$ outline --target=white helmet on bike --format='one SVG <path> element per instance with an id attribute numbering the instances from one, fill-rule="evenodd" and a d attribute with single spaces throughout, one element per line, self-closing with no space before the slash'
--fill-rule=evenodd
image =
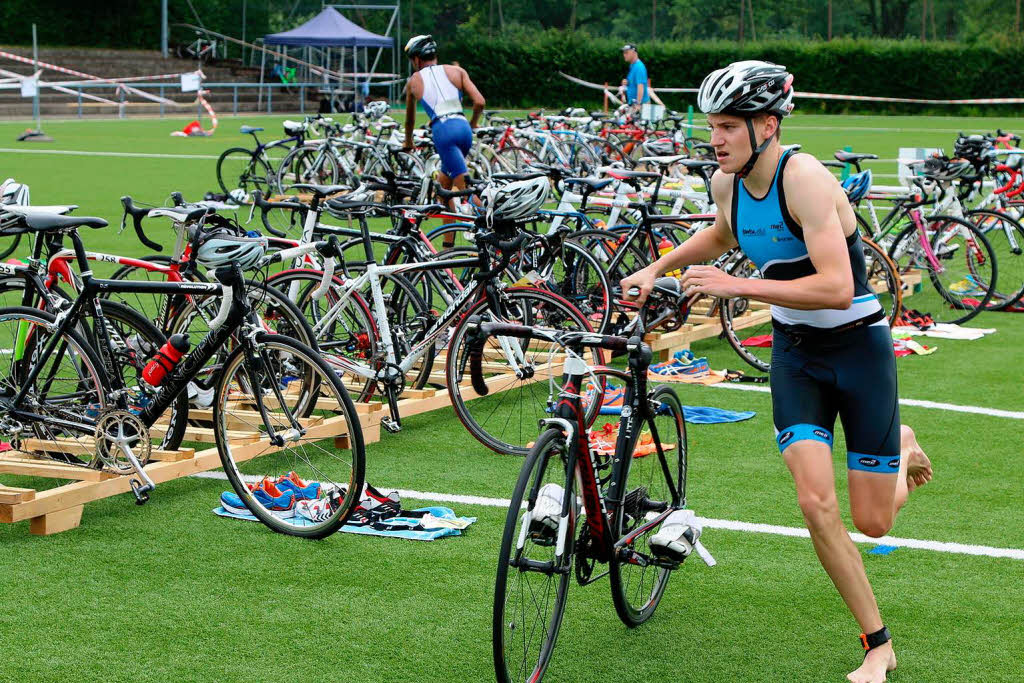
<path id="1" fill-rule="evenodd" d="M 364 111 L 366 116 L 371 119 L 377 119 L 389 113 L 389 106 L 387 101 L 381 100 L 366 103 Z"/>
<path id="2" fill-rule="evenodd" d="M 25 206 L 30 204 L 30 193 L 29 186 L 25 184 L 16 182 L 13 178 L 7 178 L 0 187 L 0 204 Z"/>
<path id="3" fill-rule="evenodd" d="M 536 214 L 546 201 L 550 190 L 550 184 L 546 176 L 517 181 L 500 186 L 493 186 L 485 189 L 482 196 L 489 215 L 493 221 L 512 221 L 528 217 Z"/>
<path id="4" fill-rule="evenodd" d="M 242 270 L 252 269 L 262 258 L 266 252 L 268 244 L 265 237 L 254 237 L 242 236 L 227 228 L 215 228 L 206 232 L 200 239 L 200 243 L 195 256 L 197 262 L 207 268 L 212 269 L 232 263 L 237 263 Z"/>

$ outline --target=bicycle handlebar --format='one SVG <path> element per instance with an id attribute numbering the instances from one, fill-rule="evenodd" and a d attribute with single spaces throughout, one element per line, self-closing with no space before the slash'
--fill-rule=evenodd
<path id="1" fill-rule="evenodd" d="M 141 242 L 146 246 L 155 251 L 163 251 L 163 246 L 149 239 L 145 234 L 142 227 L 142 219 L 149 215 L 149 209 L 134 206 L 131 196 L 123 196 L 120 201 L 124 207 L 125 211 L 122 221 L 122 226 L 126 217 L 130 215 L 132 218 L 135 231 Z"/>
<path id="2" fill-rule="evenodd" d="M 287 233 L 278 230 L 271 225 L 268 219 L 268 212 L 274 209 L 286 209 L 299 212 L 304 219 L 305 213 L 308 208 L 300 202 L 271 202 L 264 199 L 260 190 L 254 190 L 252 193 L 255 207 L 260 209 L 262 222 L 266 230 L 277 237 L 286 237 Z"/>
<path id="3" fill-rule="evenodd" d="M 481 396 L 486 396 L 490 391 L 484 379 L 482 366 L 483 348 L 488 338 L 495 336 L 513 337 L 528 340 L 538 338 L 557 342 L 563 346 L 577 340 L 589 346 L 609 350 L 613 352 L 631 352 L 635 350 L 642 350 L 646 346 L 639 337 L 628 338 L 619 336 L 601 335 L 586 331 L 563 331 L 549 330 L 507 323 L 482 323 L 479 316 L 472 316 L 468 322 L 469 357 L 471 380 L 474 391 Z"/>

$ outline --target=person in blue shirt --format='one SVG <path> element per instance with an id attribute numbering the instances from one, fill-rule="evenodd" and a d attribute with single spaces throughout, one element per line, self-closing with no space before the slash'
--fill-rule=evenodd
<path id="1" fill-rule="evenodd" d="M 637 106 L 651 102 L 648 76 L 646 66 L 639 58 L 635 44 L 625 44 L 622 49 L 623 57 L 626 63 L 630 65 L 627 78 L 622 80 L 622 86 L 625 90 L 626 102 L 631 105 Z"/>

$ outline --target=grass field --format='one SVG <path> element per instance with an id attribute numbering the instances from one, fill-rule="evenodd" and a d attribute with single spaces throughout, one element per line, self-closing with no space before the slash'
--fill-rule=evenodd
<path id="1" fill-rule="evenodd" d="M 465 536 L 427 544 L 340 534 L 318 543 L 275 535 L 262 526 L 222 519 L 211 513 L 226 482 L 189 478 L 163 484 L 142 509 L 124 495 L 87 505 L 80 529 L 51 537 L 32 537 L 26 524 L 0 525 L 0 680 L 269 680 L 322 677 L 345 681 L 492 681 L 490 627 L 496 557 L 505 511 L 495 506 L 451 504 L 459 514 L 479 517 Z M 694 559 L 673 576 L 658 612 L 645 626 L 628 631 L 616 617 L 606 583 L 571 588 L 567 614 L 547 681 L 839 681 L 860 662 L 856 627 L 805 538 L 708 527 L 703 539 L 720 564 L 711 569 Z M 1015 549 L 1024 549 L 1022 490 L 1024 314 L 984 313 L 968 325 L 999 330 L 976 342 L 926 340 L 940 348 L 933 356 L 898 359 L 902 398 L 1010 411 L 999 416 L 936 407 L 902 406 L 901 420 L 913 426 L 935 467 L 935 481 L 914 494 L 891 532 L 895 537 Z M 1024 560 L 902 547 L 888 555 L 870 554 L 873 544 L 860 544 L 865 563 L 900 661 L 891 681 L 1020 681 L 1024 676 Z M 0 164 L 0 178 L 12 176 L 31 185 L 33 204 L 74 203 L 114 224 L 85 236 L 94 250 L 144 254 L 132 233 L 117 235 L 121 194 L 159 205 L 176 189 L 191 199 L 216 188 L 214 160 L 223 149 L 251 139 L 236 132 L 239 124 L 257 122 L 275 133 L 283 116 L 225 118 L 213 138 L 171 138 L 184 119 L 46 122 L 53 144 L 14 143 L 26 123 L 0 122 Z M 689 426 L 691 505 L 703 517 L 797 528 L 803 526 L 790 477 L 774 445 L 769 394 L 682 385 L 682 403 L 758 412 L 754 419 L 736 424 Z M 368 446 L 367 479 L 379 488 L 507 498 L 522 460 L 496 456 L 475 442 L 447 409 L 407 419 L 404 431 Z M 957 131 L 1023 130 L 1024 119 L 793 116 L 782 140 L 824 158 L 844 145 L 892 160 L 898 147 L 950 147 Z M 710 339 L 693 347 L 717 368 L 743 366 L 724 342 Z M 835 466 L 841 505 L 848 522 L 843 441 L 837 434 Z M 189 158 L 53 154 L 53 150 L 125 154 L 194 155 Z M 0 481 L 13 486 L 45 486 L 43 481 L 4 476 Z M 880 173 L 895 173 L 895 165 L 877 164 Z"/>

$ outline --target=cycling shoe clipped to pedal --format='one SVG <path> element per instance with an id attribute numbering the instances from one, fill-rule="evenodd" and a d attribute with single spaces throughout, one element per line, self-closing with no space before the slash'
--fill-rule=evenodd
<path id="1" fill-rule="evenodd" d="M 649 539 L 648 543 L 652 553 L 657 557 L 681 564 L 694 550 L 709 567 L 714 566 L 718 563 L 700 541 L 702 527 L 693 510 L 684 509 L 672 512 L 662 523 L 658 532 Z"/>

